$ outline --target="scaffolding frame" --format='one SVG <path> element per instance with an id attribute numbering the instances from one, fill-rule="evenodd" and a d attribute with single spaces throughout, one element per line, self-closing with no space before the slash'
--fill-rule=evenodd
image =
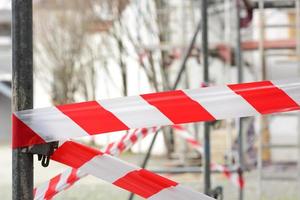
<path id="1" fill-rule="evenodd" d="M 208 14 L 207 12 L 208 8 L 208 4 L 207 0 L 200 0 L 201 4 L 201 18 L 188 47 L 185 52 L 179 69 L 179 73 L 176 75 L 174 86 L 170 89 L 175 89 L 179 84 L 186 69 L 186 64 L 195 45 L 198 34 L 201 28 L 202 32 L 202 53 L 204 65 L 203 69 L 204 73 L 203 80 L 205 84 L 209 84 L 209 66 L 208 61 L 209 55 L 208 50 L 208 25 L 207 27 L 208 19 Z M 204 123 L 204 153 L 205 161 L 203 169 L 192 170 L 192 168 L 182 169 L 184 170 L 172 169 L 159 169 L 155 170 L 156 172 L 169 173 L 204 173 L 204 193 L 211 196 L 214 192 L 211 187 L 211 173 L 215 173 L 210 171 L 210 162 L 211 158 L 210 151 L 210 138 L 209 133 L 210 127 L 209 123 Z M 235 9 L 236 7 L 236 39 L 235 43 L 236 59 L 238 71 L 237 77 L 239 82 L 243 81 L 242 47 L 241 36 L 241 14 L 240 16 L 241 9 L 240 5 L 239 0 L 228 0 L 228 4 L 233 3 Z M 242 177 L 244 168 L 244 162 L 243 131 L 243 121 L 239 119 L 238 132 L 238 141 L 239 146 L 238 150 L 239 158 L 239 170 L 233 170 L 234 173 L 239 173 Z M 146 168 L 151 155 L 152 150 L 157 138 L 158 132 L 156 132 L 150 144 L 146 154 L 142 162 L 141 167 Z M 239 200 L 243 200 L 244 196 L 243 188 L 239 188 Z M 131 193 L 128 199 L 132 200 L 135 194 Z M 226 11 L 230 12 L 230 9 L 222 11 Z M 231 23 L 228 24 L 231 26 Z"/>
<path id="2" fill-rule="evenodd" d="M 281 180 L 292 181 L 297 181 L 300 187 L 300 115 L 297 113 L 293 114 L 288 114 L 298 118 L 297 128 L 297 145 L 283 145 L 263 144 L 262 132 L 258 135 L 258 160 L 257 164 L 258 176 L 258 199 L 262 199 L 263 195 L 263 181 L 274 180 L 283 181 Z M 294 28 L 296 33 L 295 52 L 294 56 L 296 56 L 298 72 L 298 76 L 300 76 L 300 13 L 300 1 L 298 0 L 289 1 L 282 4 L 275 1 L 265 0 L 259 0 L 258 4 L 259 14 L 260 21 L 259 28 L 260 33 L 259 42 L 259 48 L 260 62 L 262 66 L 262 79 L 268 78 L 267 75 L 266 62 L 266 58 L 270 56 L 288 56 L 282 53 L 272 54 L 267 54 L 265 48 L 266 46 L 264 42 L 268 40 L 265 37 L 265 28 L 274 28 L 275 26 L 266 25 L 265 20 L 264 10 L 268 8 L 289 9 L 294 9 L 295 12 L 296 22 L 295 24 L 282 25 L 277 25 L 275 28 Z M 299 171 L 296 178 L 278 177 L 265 177 L 263 174 L 264 163 L 263 162 L 263 150 L 268 149 L 269 151 L 274 148 L 279 149 L 294 148 L 298 149 L 297 169 Z M 262 121 L 262 125 L 261 129 L 262 131 L 269 126 L 268 122 L 267 117 L 261 117 Z M 287 45 L 281 49 L 289 48 L 289 45 Z M 298 196 L 300 200 L 300 190 Z"/>
<path id="3" fill-rule="evenodd" d="M 13 93 L 14 111 L 33 108 L 33 88 L 32 67 L 33 63 L 32 32 L 32 0 L 12 0 L 13 16 L 13 86 Z M 21 199 L 28 200 L 33 199 L 33 153 L 23 149 L 16 149 L 13 153 L 13 200 Z M 208 16 L 207 12 L 208 2 L 207 0 L 202 0 L 202 18 L 200 22 L 202 25 L 198 27 L 195 33 L 195 38 L 196 38 L 201 26 L 202 28 L 202 48 L 204 63 L 204 75 L 203 79 L 207 84 L 209 81 L 209 65 L 208 61 L 209 55 L 208 50 L 208 29 L 207 20 Z M 204 172 L 205 172 L 205 194 L 211 194 L 212 190 L 211 188 L 210 153 L 210 144 L 209 131 L 210 127 L 209 123 L 205 123 L 205 157 L 206 159 Z M 236 48 L 239 72 L 238 70 L 239 83 L 242 81 L 242 64 L 241 49 L 240 26 L 240 8 L 238 3 L 237 6 L 237 33 Z M 152 149 L 158 134 L 156 133 L 150 145 L 142 166 L 145 168 L 151 155 Z M 185 70 L 186 66 L 185 64 L 195 43 L 196 39 L 193 39 L 188 50 L 183 60 L 185 60 L 182 64 L 182 72 Z M 174 90 L 179 83 L 182 73 L 179 73 L 173 88 Z M 243 146 L 239 146 L 240 154 L 241 167 L 243 167 L 242 161 L 243 151 Z M 242 145 L 242 127 L 240 122 L 240 145 Z M 240 193 L 240 199 L 242 199 L 242 190 Z M 26 96 L 20 91 L 25 92 Z"/>

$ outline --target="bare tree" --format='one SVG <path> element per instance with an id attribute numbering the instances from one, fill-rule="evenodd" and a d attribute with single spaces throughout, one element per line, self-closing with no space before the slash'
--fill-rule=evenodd
<path id="1" fill-rule="evenodd" d="M 97 84 L 97 71 L 100 66 L 105 68 L 107 74 L 112 80 L 116 78 L 109 74 L 109 67 L 105 64 L 112 60 L 116 63 L 119 68 L 121 79 L 122 95 L 128 95 L 128 75 L 129 68 L 127 60 L 131 58 L 137 62 L 144 71 L 151 85 L 155 91 L 162 91 L 170 88 L 169 76 L 167 71 L 168 59 L 168 52 L 159 48 L 149 49 L 145 46 L 149 45 L 149 39 L 153 45 L 160 47 L 168 38 L 168 16 L 160 16 L 160 10 L 167 6 L 166 0 L 156 0 L 152 2 L 141 0 L 90 0 L 86 1 L 78 0 L 43 0 L 36 4 L 35 9 L 35 35 L 36 65 L 39 77 L 47 83 L 51 85 L 52 99 L 54 104 L 59 104 L 68 103 L 79 100 L 88 100 L 95 99 Z M 138 23 L 134 25 L 125 17 L 126 13 L 130 14 L 134 13 Z M 165 139 L 167 146 L 170 146 L 170 134 Z M 171 147 L 168 147 L 170 153 L 172 151 Z M 133 26 L 136 31 L 132 31 Z"/>
<path id="2" fill-rule="evenodd" d="M 103 46 L 101 44 L 103 33 L 107 32 L 112 27 L 114 19 L 112 17 L 115 7 L 115 2 L 106 0 L 89 1 L 75 0 L 68 0 L 64 1 L 56 0 L 43 0 L 35 4 L 34 20 L 35 28 L 35 35 L 36 65 L 38 74 L 42 80 L 44 80 L 51 84 L 52 99 L 54 104 L 72 103 L 76 99 L 90 100 L 95 98 L 97 68 L 103 62 L 104 58 L 101 50 Z M 122 3 L 117 8 L 119 12 L 124 10 L 128 2 L 127 0 L 114 0 Z"/>
<path id="3" fill-rule="evenodd" d="M 156 0 L 155 2 L 149 3 L 149 1 L 132 1 L 133 4 L 130 8 L 130 13 L 135 13 L 137 23 L 135 25 L 135 32 L 131 31 L 134 25 L 130 24 L 126 21 L 126 17 L 122 17 L 119 12 L 116 18 L 118 18 L 116 26 L 112 29 L 111 34 L 117 42 L 119 50 L 119 64 L 122 75 L 124 89 L 123 91 L 127 93 L 127 85 L 126 81 L 128 77 L 126 63 L 124 63 L 123 56 L 135 58 L 138 63 L 145 73 L 149 81 L 149 83 L 155 91 L 159 91 L 166 90 L 171 88 L 169 78 L 168 65 L 169 67 L 169 53 L 161 48 L 147 49 L 147 40 L 151 39 L 152 45 L 159 47 L 168 40 L 168 22 L 169 18 L 165 11 L 161 16 L 161 11 L 167 7 L 167 2 L 163 0 Z M 173 149 L 174 143 L 172 135 L 168 131 L 164 131 L 165 140 L 169 156 Z M 133 54 L 130 50 L 133 50 Z"/>

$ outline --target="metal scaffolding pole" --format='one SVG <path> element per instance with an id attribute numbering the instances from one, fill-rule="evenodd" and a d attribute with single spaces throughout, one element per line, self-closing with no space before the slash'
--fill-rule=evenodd
<path id="1" fill-rule="evenodd" d="M 277 1 L 271 0 L 272 1 L 268 0 L 269 1 L 264 1 L 263 7 L 266 9 L 267 9 L 271 8 L 270 9 L 274 8 L 279 9 L 284 8 L 282 9 L 289 8 L 294 8 L 295 6 L 295 2 L 291 0 L 275 0 Z M 260 7 L 260 0 L 257 0 L 257 1 L 253 3 L 253 8 L 256 9 Z"/>
<path id="2" fill-rule="evenodd" d="M 175 88 L 179 85 L 182 75 L 184 72 L 186 68 L 186 64 L 188 60 L 196 42 L 198 34 L 199 33 L 202 26 L 202 21 L 200 20 L 197 26 L 191 41 L 188 47 L 188 48 L 185 53 L 181 63 L 180 66 L 179 72 L 175 80 L 174 87 L 171 89 L 177 89 Z"/>
<path id="3" fill-rule="evenodd" d="M 208 49 L 208 16 L 207 12 L 208 4 L 207 0 L 202 0 L 201 10 L 201 14 L 202 18 L 201 17 L 202 25 L 202 50 L 203 70 L 203 80 L 206 85 L 209 83 L 209 71 L 208 66 L 209 68 L 208 58 L 209 54 Z M 211 190 L 211 176 L 210 165 L 211 161 L 210 156 L 211 158 L 210 145 L 210 125 L 207 121 L 204 124 L 204 161 L 205 159 L 204 168 L 204 193 L 208 195 L 210 194 Z"/>
<path id="4" fill-rule="evenodd" d="M 300 0 L 296 0 L 296 5 L 295 3 L 296 9 L 295 8 L 296 16 L 296 42 L 297 40 L 296 47 L 296 56 L 298 71 L 298 76 L 300 76 Z M 300 188 L 300 114 L 298 114 L 298 150 L 298 188 Z M 300 198 L 300 191 L 299 189 L 298 198 L 299 200 Z"/>
<path id="5" fill-rule="evenodd" d="M 201 20 L 195 30 L 195 31 L 189 46 L 184 55 L 183 61 L 182 61 L 179 72 L 175 80 L 176 80 L 172 88 L 170 89 L 175 90 L 178 86 L 179 84 L 186 67 L 186 63 L 188 59 L 189 58 L 194 46 L 195 45 L 198 34 L 200 32 L 201 26 Z M 145 157 L 141 165 L 142 169 L 146 167 L 151 156 L 151 153 L 154 145 L 156 141 L 159 130 L 158 130 L 152 139 L 150 146 L 149 146 Z M 134 198 L 134 194 L 132 192 L 127 200 L 131 200 Z"/>
<path id="6" fill-rule="evenodd" d="M 161 130 L 157 130 L 154 135 L 151 142 L 149 147 L 148 148 L 146 155 L 141 165 L 141 168 L 145 168 L 146 167 L 151 156 L 152 150 L 157 138 L 158 134 L 158 132 Z M 135 195 L 134 193 L 130 193 L 128 200 L 132 200 L 133 199 Z"/>
<path id="7" fill-rule="evenodd" d="M 240 5 L 239 0 L 236 0 L 236 22 L 237 30 L 236 37 L 236 54 L 235 52 L 236 58 L 236 62 L 238 74 L 238 82 L 241 83 L 243 82 L 243 71 L 242 58 L 241 39 L 241 32 L 240 21 L 241 17 L 240 10 Z M 243 136 L 243 119 L 241 118 L 237 121 L 239 122 L 238 131 L 238 152 L 240 168 L 240 172 L 239 172 L 241 177 L 243 176 L 244 164 L 244 155 Z M 239 199 L 242 200 L 244 195 L 242 194 L 244 193 L 242 188 L 240 188 L 239 193 Z"/>
<path id="8" fill-rule="evenodd" d="M 12 0 L 12 54 L 13 59 L 12 72 L 12 110 L 15 111 L 33 108 L 33 59 L 32 36 L 32 0 Z M 33 200 L 33 155 L 29 153 L 24 153 L 24 149 L 18 148 L 13 150 L 12 155 L 12 179 L 13 177 L 12 196 L 13 200 Z"/>
<path id="9" fill-rule="evenodd" d="M 166 168 L 150 169 L 150 171 L 157 173 L 164 174 L 162 173 L 171 174 L 175 174 L 190 173 L 194 173 L 198 174 L 199 173 L 203 173 L 204 171 L 202 167 L 175 167 L 171 168 Z M 216 170 L 212 170 L 211 173 L 214 174 L 223 174 L 224 172 Z M 237 173 L 237 170 L 235 169 L 229 169 L 228 172 L 233 173 Z"/>
<path id="10" fill-rule="evenodd" d="M 265 55 L 264 48 L 265 32 L 264 30 L 265 26 L 264 21 L 264 7 L 265 3 L 264 0 L 259 0 L 259 6 L 258 4 L 259 10 L 259 21 L 260 19 L 259 26 L 260 37 L 259 40 L 259 51 L 260 59 L 262 70 L 262 78 L 264 79 L 265 75 L 266 77 L 265 62 L 265 58 L 264 53 Z M 265 123 L 262 122 L 265 120 L 264 117 L 261 117 L 261 130 L 258 136 L 258 157 L 257 161 L 258 179 L 258 189 L 257 187 L 258 194 L 258 198 L 259 200 L 262 199 L 262 186 L 263 188 L 262 181 L 262 176 L 263 162 L 262 158 L 263 154 L 263 148 L 262 150 L 263 143 L 262 138 L 263 130 L 267 127 L 263 127 L 265 126 Z"/>

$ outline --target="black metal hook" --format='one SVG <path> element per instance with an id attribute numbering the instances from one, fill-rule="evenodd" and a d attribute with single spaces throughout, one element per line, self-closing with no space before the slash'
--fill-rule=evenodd
<path id="1" fill-rule="evenodd" d="M 223 200 L 224 196 L 223 195 L 223 188 L 220 186 L 218 186 L 210 192 L 210 196 L 218 200 Z"/>
<path id="2" fill-rule="evenodd" d="M 58 147 L 58 142 L 52 142 L 50 143 L 38 145 L 36 145 L 32 147 L 31 146 L 30 153 L 39 155 L 38 156 L 38 161 L 41 161 L 41 165 L 44 167 L 48 167 L 50 162 L 50 157 L 53 153 Z"/>
<path id="3" fill-rule="evenodd" d="M 38 161 L 41 161 L 41 165 L 44 167 L 48 167 L 50 162 L 50 156 L 38 154 Z"/>
<path id="4" fill-rule="evenodd" d="M 43 167 L 48 167 L 50 162 L 50 156 L 46 156 L 44 155 L 42 159 L 41 164 Z"/>

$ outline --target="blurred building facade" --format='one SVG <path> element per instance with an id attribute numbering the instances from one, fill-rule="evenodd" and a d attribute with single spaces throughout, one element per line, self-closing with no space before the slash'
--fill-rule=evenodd
<path id="1" fill-rule="evenodd" d="M 0 3 L 0 103 L 0 123 L 1 121 L 0 130 L 0 143 L 6 143 L 10 141 L 11 125 L 11 96 L 10 92 L 11 84 L 11 30 L 11 17 L 10 0 L 2 0 Z"/>
<path id="2" fill-rule="evenodd" d="M 141 52 L 140 57 L 147 55 L 156 55 L 155 52 L 162 52 L 168 56 L 171 60 L 168 68 L 169 79 L 173 80 L 177 73 L 183 55 L 195 30 L 200 17 L 200 6 L 199 1 L 193 0 L 186 1 L 178 0 L 168 2 L 167 6 L 161 8 L 156 11 L 159 18 L 168 18 L 167 23 L 162 25 L 166 30 L 166 35 L 164 41 L 159 44 L 154 40 L 146 38 L 147 42 L 143 46 L 139 46 Z M 4 135 L 7 139 L 10 134 L 10 103 L 7 91 L 9 91 L 11 75 L 11 50 L 10 23 L 11 17 L 9 0 L 2 0 L 0 6 L 0 82 L 1 80 L 0 95 L 1 100 L 0 109 L 0 118 L 1 122 L 0 131 L 0 138 Z M 209 8 L 209 41 L 212 54 L 227 46 L 230 51 L 228 55 L 233 61 L 233 49 L 235 45 L 235 18 L 233 1 L 227 0 Z M 268 58 L 268 62 L 267 71 L 268 75 L 267 79 L 280 79 L 298 76 L 296 58 L 282 55 L 284 56 Z M 214 56 L 210 56 L 210 73 L 213 84 L 221 84 L 237 81 L 236 75 L 237 71 L 231 60 L 223 59 L 220 55 Z M 183 81 L 181 87 L 199 87 L 202 75 L 200 56 L 201 38 L 199 34 L 192 57 L 187 65 L 187 80 Z M 91 34 L 90 37 L 94 37 L 98 33 L 105 34 L 109 34 L 116 23 L 120 23 L 116 17 L 106 18 L 114 15 L 108 12 L 99 12 L 98 20 L 94 20 L 88 28 Z M 257 51 L 244 51 L 243 56 L 245 66 L 245 81 L 252 81 L 260 79 L 261 68 L 259 59 L 259 55 Z M 143 88 L 150 87 L 146 84 L 136 87 L 139 83 L 136 79 L 143 80 L 137 72 L 139 67 L 134 68 L 135 63 L 129 60 L 128 77 L 128 95 L 149 92 Z M 103 77 L 103 71 L 101 71 L 97 77 L 96 85 L 99 85 L 100 91 L 97 92 L 96 98 L 105 98 L 123 95 L 116 91 L 116 87 L 109 81 L 107 77 Z M 266 12 L 266 23 L 271 24 L 287 24 L 293 21 L 293 13 L 274 9 L 271 9 Z M 257 10 L 253 13 L 253 20 L 251 24 L 248 28 L 242 30 L 242 37 L 244 41 L 259 41 L 259 14 Z M 295 35 L 289 28 L 281 29 L 277 28 L 273 28 L 266 31 L 266 37 L 273 40 L 294 39 Z M 36 103 L 38 107 L 53 103 L 50 92 L 45 92 L 45 88 L 40 88 L 41 83 L 37 80 L 35 95 Z M 63 1 L 36 0 L 35 4 L 43 11 L 49 12 L 58 9 L 52 5 L 59 5 Z M 135 1 L 120 0 L 121 5 L 117 12 L 125 13 L 129 21 L 132 16 L 138 18 L 140 13 L 128 15 L 128 9 L 132 9 L 131 4 Z M 116 70 L 111 70 L 117 65 L 110 60 L 108 63 L 115 83 L 119 84 L 121 80 L 119 77 L 120 72 Z M 279 129 L 275 128 L 283 118 L 271 123 L 272 135 L 272 139 L 275 140 L 283 133 L 277 133 Z M 293 132 L 289 140 L 295 140 L 295 134 L 296 127 L 292 126 L 291 130 L 286 130 L 286 132 Z M 66 0 L 62 6 L 72 6 L 73 1 Z M 134 22 L 129 22 L 129 28 L 135 30 Z M 112 47 L 111 54 L 117 51 L 117 47 Z M 88 7 L 92 1 L 87 1 L 86 6 Z M 129 43 L 128 38 L 124 42 Z M 112 55 L 106 54 L 107 58 Z M 46 96 L 47 100 L 41 99 Z M 279 53 L 272 50 L 274 54 Z M 108 8 L 108 10 L 113 10 L 113 8 Z M 128 56 L 122 60 L 127 60 Z"/>

